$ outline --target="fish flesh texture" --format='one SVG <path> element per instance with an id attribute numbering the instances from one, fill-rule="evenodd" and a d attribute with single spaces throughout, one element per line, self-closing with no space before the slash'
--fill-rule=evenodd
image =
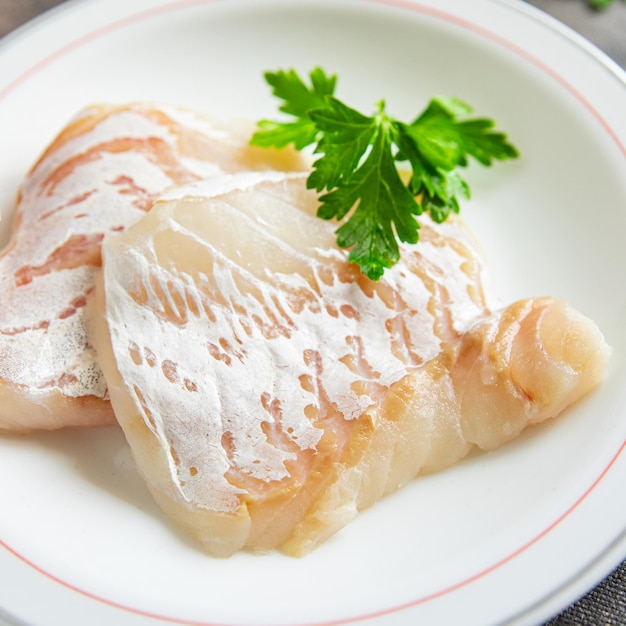
<path id="1" fill-rule="evenodd" d="M 290 169 L 303 166 L 295 152 L 264 150 L 248 146 L 250 128 L 240 122 L 224 125 L 181 108 L 146 103 L 88 106 L 60 132 L 28 174 L 19 191 L 12 237 L 0 256 L 0 429 L 27 431 L 34 429 L 107 424 L 115 422 L 108 398 L 107 387 L 84 328 L 84 308 L 93 291 L 95 277 L 99 269 L 101 244 L 105 235 L 122 231 L 143 216 L 151 207 L 154 196 L 173 184 L 187 183 L 216 173 L 255 169 Z"/>
<path id="2" fill-rule="evenodd" d="M 503 307 L 495 295 L 480 245 L 458 216 L 438 225 L 421 215 L 420 243 L 402 247 L 401 260 L 376 283 L 366 278 L 335 243 L 336 224 L 316 218 L 317 196 L 306 188 L 306 173 L 239 172 L 169 189 L 160 196 L 149 213 L 123 233 L 105 239 L 102 266 L 90 315 L 91 336 L 109 387 L 112 405 L 132 450 L 139 471 L 159 505 L 174 522 L 198 540 L 211 555 L 225 557 L 243 549 L 260 552 L 278 549 L 296 557 L 310 552 L 353 519 L 357 513 L 422 473 L 440 470 L 464 457 L 473 448 L 492 449 L 512 439 L 525 427 L 555 416 L 602 381 L 610 351 L 597 325 L 557 298 L 526 299 Z"/>

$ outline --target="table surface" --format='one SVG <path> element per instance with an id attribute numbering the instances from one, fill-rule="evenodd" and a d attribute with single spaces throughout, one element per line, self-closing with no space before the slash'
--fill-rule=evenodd
<path id="1" fill-rule="evenodd" d="M 597 46 L 622 67 L 626 69 L 626 1 L 614 0 L 610 6 L 600 11 L 591 9 L 586 0 L 526 0 L 571 27 Z M 545 626 L 620 626 L 626 624 L 626 560 L 599 585 L 559 615 L 550 620 Z M 62 4 L 66 0 L 0 0 L 0 37 L 13 30 L 30 19 L 55 6 Z"/>

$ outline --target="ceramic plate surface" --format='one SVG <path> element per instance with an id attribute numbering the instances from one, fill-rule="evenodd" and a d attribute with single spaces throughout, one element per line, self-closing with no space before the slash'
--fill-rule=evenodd
<path id="1" fill-rule="evenodd" d="M 620 70 L 581 38 L 525 4 L 502 0 L 370 0 L 281 2 L 276 0 L 84 0 L 67 4 L 8 36 L 0 45 L 0 241 L 7 241 L 14 196 L 20 181 L 47 143 L 80 108 L 90 103 L 152 100 L 192 107 L 220 117 L 265 117 L 274 115 L 276 105 L 262 78 L 263 70 L 292 67 L 306 73 L 317 64 L 339 75 L 338 97 L 367 112 L 384 96 L 391 114 L 410 120 L 434 94 L 453 95 L 473 104 L 476 114 L 495 118 L 522 152 L 518 161 L 467 171 L 474 195 L 462 213 L 482 241 L 504 300 L 548 294 L 565 298 L 599 324 L 614 349 L 610 375 L 602 387 L 552 423 L 529 430 L 515 442 L 495 452 L 473 455 L 446 472 L 421 478 L 368 511 L 321 548 L 304 559 L 238 554 L 226 561 L 208 558 L 166 521 L 137 475 L 123 436 L 116 428 L 0 437 L 0 619 L 10 624 L 120 626 L 171 624 L 260 626 L 354 624 L 534 624 L 545 620 L 596 583 L 626 556 L 626 287 L 626 80 Z"/>

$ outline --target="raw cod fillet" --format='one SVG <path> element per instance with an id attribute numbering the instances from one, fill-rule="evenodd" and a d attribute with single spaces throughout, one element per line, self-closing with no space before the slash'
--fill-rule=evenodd
<path id="1" fill-rule="evenodd" d="M 121 231 L 139 219 L 151 207 L 154 196 L 173 184 L 187 183 L 221 171 L 303 167 L 293 153 L 280 153 L 247 147 L 249 129 L 216 124 L 189 111 L 165 106 L 139 103 L 120 106 L 96 106 L 84 110 L 64 129 L 43 154 L 21 186 L 16 210 L 13 237 L 0 255 L 0 429 L 20 430 L 114 423 L 114 416 L 108 400 L 106 384 L 84 329 L 84 307 L 93 290 L 95 277 L 100 267 L 100 249 L 103 235 Z"/>
<path id="2" fill-rule="evenodd" d="M 464 457 L 473 446 L 491 449 L 517 436 L 524 427 L 554 416 L 594 387 L 604 376 L 609 350 L 596 325 L 560 301 L 550 298 L 528 299 L 497 310 L 480 247 L 458 218 L 437 226 L 423 217 L 420 244 L 402 249 L 402 260 L 377 283 L 365 278 L 334 243 L 334 225 L 315 218 L 316 196 L 305 188 L 304 175 L 269 172 L 218 177 L 165 192 L 149 213 L 125 233 L 106 239 L 92 320 L 92 338 L 109 385 L 112 404 L 133 452 L 138 469 L 161 508 L 212 555 L 225 557 L 241 549 L 263 552 L 277 548 L 293 556 L 306 554 L 347 524 L 359 512 L 423 472 L 439 470 Z"/>

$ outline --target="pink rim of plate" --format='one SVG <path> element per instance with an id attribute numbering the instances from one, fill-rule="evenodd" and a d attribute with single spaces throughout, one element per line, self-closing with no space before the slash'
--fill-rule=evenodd
<path id="1" fill-rule="evenodd" d="M 378 618 L 427 603 L 467 586 L 495 571 L 511 561 L 537 543 L 563 522 L 594 490 L 609 472 L 626 448 L 626 439 L 599 475 L 574 503 L 540 533 L 500 560 L 472 575 L 433 593 L 423 596 L 411 601 L 374 612 L 335 620 L 311 623 L 303 622 L 300 626 L 339 626 L 362 620 Z M 444 11 L 409 0 L 365 0 L 370 3 L 390 6 L 423 14 L 461 27 L 510 50 L 530 62 L 565 88 L 590 112 L 626 158 L 626 147 L 609 124 L 585 97 L 564 78 L 542 61 L 522 48 L 484 27 Z M 180 0 L 131 15 L 94 30 L 61 47 L 25 71 L 0 91 L 0 101 L 28 80 L 58 60 L 96 39 L 134 24 L 146 21 L 151 18 L 188 8 L 216 3 L 224 0 Z M 25 557 L 0 539 L 0 545 L 22 562 L 56 583 L 89 598 L 114 608 L 144 617 L 187 626 L 228 626 L 212 622 L 190 620 L 153 613 L 122 604 L 94 594 L 56 576 Z"/>

